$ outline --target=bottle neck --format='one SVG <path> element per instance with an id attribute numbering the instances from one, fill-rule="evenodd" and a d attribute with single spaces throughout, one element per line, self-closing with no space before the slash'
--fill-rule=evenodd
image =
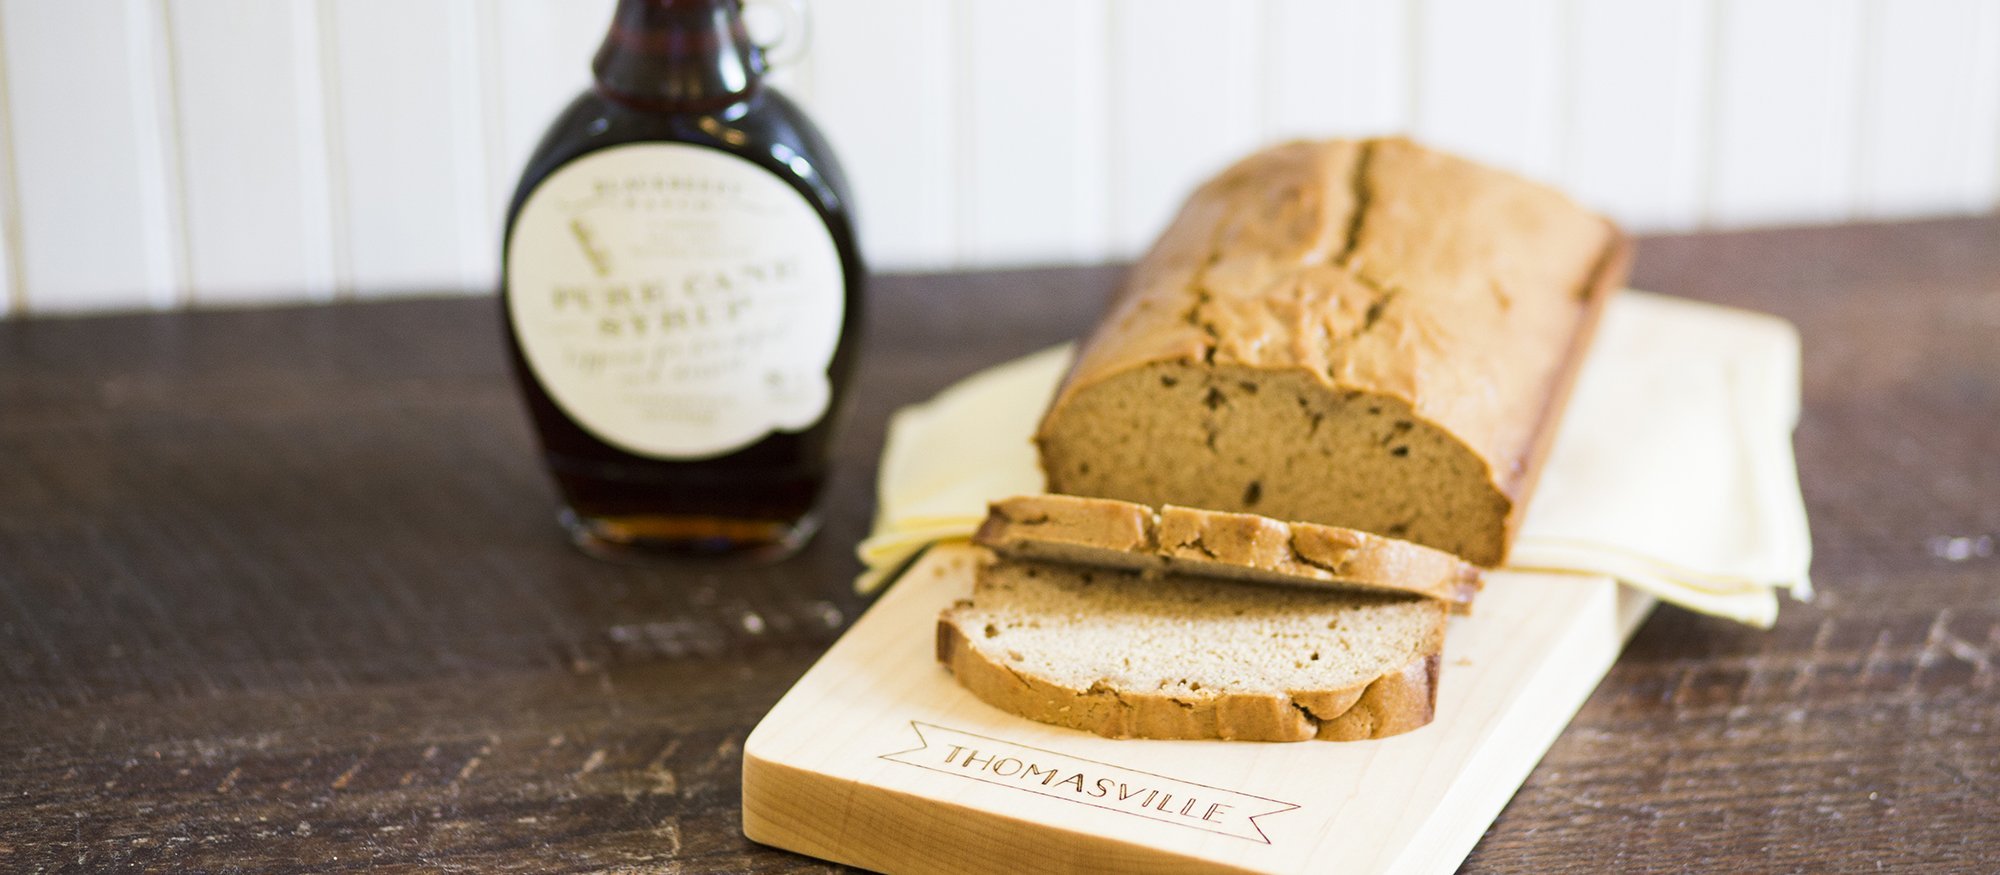
<path id="1" fill-rule="evenodd" d="M 599 92 L 612 99 L 638 108 L 671 111 L 710 110 L 741 101 L 757 89 L 765 67 L 761 51 L 749 40 L 738 0 L 619 0 L 609 33 L 594 59 L 593 70 Z"/>

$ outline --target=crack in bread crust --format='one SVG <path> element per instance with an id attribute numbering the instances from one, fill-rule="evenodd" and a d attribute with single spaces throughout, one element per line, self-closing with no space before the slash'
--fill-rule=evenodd
<path id="1" fill-rule="evenodd" d="M 1337 562 L 1326 562 L 1309 556 L 1298 548 L 1298 539 L 1295 535 L 1286 539 L 1285 546 L 1289 553 L 1290 561 L 1300 566 L 1313 568 L 1332 576 L 1338 577 L 1346 575 L 1351 553 Z"/>
<path id="2" fill-rule="evenodd" d="M 1170 505 L 1160 508 L 1107 499 L 1060 495 L 1032 495 L 998 500 L 974 540 L 1004 556 L 1148 573 L 1156 577 L 1170 570 L 1182 575 L 1233 581 L 1421 595 L 1453 603 L 1455 610 L 1466 610 L 1481 586 L 1480 569 L 1439 550 L 1352 530 Z M 1048 523 L 1031 527 L 1010 525 L 1010 518 L 1046 518 Z"/>
<path id="3" fill-rule="evenodd" d="M 1258 512 L 1396 535 L 1450 551 L 1489 568 L 1503 562 L 1604 301 L 1623 281 L 1629 244 L 1615 226 L 1544 186 L 1398 139 L 1287 143 L 1250 156 L 1201 187 L 1138 265 L 1079 355 L 1035 437 L 1051 491 Z M 1274 451 L 1248 436 L 1285 427 L 1287 416 L 1238 404 L 1180 405 L 1172 387 L 1203 382 L 1207 374 L 1221 384 L 1299 385 L 1302 417 L 1286 441 L 1330 456 L 1316 467 L 1306 454 Z M 1442 513 L 1397 535 L 1388 526 L 1410 515 L 1371 517 L 1361 499 L 1314 499 L 1281 487 L 1286 477 L 1313 479 L 1319 494 L 1392 492 L 1405 502 L 1449 501 Z M 1377 450 L 1366 437 L 1333 426 L 1376 407 L 1421 425 L 1418 441 Z M 1219 468 L 1215 483 L 1179 482 L 1150 469 L 1164 464 Z M 1423 482 L 1387 482 L 1351 473 L 1398 465 Z M 1185 441 L 1169 420 L 1190 422 Z"/>
<path id="4" fill-rule="evenodd" d="M 1354 269 L 1352 261 L 1361 239 L 1361 231 L 1373 199 L 1372 189 L 1368 181 L 1368 171 L 1376 150 L 1375 142 L 1367 142 L 1362 144 L 1355 160 L 1349 182 L 1352 204 L 1341 251 L 1332 261 L 1341 268 Z"/>

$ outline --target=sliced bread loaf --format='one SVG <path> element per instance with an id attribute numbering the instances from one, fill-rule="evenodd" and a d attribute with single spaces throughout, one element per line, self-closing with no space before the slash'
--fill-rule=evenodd
<path id="1" fill-rule="evenodd" d="M 1221 738 L 1264 741 L 1355 740 L 1390 736 L 1423 726 L 1432 719 L 1445 622 L 1444 602 L 1424 598 L 1290 587 L 1230 585 L 1172 575 L 1146 580 L 1140 573 L 1003 559 L 982 566 L 971 598 L 946 609 L 938 623 L 938 656 L 966 689 L 993 706 L 1035 720 L 1121 738 Z"/>
<path id="2" fill-rule="evenodd" d="M 1358 531 L 1308 523 L 1290 523 L 1261 516 L 1169 506 L 1158 509 L 1119 500 L 1062 495 L 1028 495 L 993 502 L 974 540 L 1003 556 L 1134 570 L 1319 587 L 1354 587 L 1427 596 L 1467 606 L 1481 587 L 1480 569 L 1440 550 Z"/>
<path id="3" fill-rule="evenodd" d="M 1288 143 L 1250 156 L 1199 189 L 1145 257 L 1086 343 L 1036 437 L 1049 492 L 1247 512 L 1356 529 L 1427 544 L 1489 567 L 1502 563 L 1603 302 L 1623 283 L 1629 246 L 1616 227 L 1545 186 L 1398 139 Z"/>

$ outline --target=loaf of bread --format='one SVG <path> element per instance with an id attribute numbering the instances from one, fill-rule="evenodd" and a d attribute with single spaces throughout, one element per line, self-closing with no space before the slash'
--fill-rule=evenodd
<path id="1" fill-rule="evenodd" d="M 1031 495 L 995 501 L 973 540 L 1004 557 L 1252 582 L 1320 587 L 1353 588 L 1420 595 L 1462 606 L 1469 604 L 1480 588 L 1480 569 L 1440 550 L 1353 530 L 1307 523 L 1288 523 L 1257 515 L 1168 506 L 1157 509 L 1118 500 L 1061 495 Z"/>
<path id="2" fill-rule="evenodd" d="M 1432 719 L 1446 616 L 1443 602 L 1419 597 L 1227 583 L 1170 575 L 1147 580 L 1140 573 L 999 558 L 980 568 L 972 597 L 945 610 L 938 623 L 938 657 L 966 689 L 995 707 L 1038 721 L 1124 738 L 1221 738 L 1264 741 L 1355 740 L 1389 736 L 1420 727 Z"/>
<path id="3" fill-rule="evenodd" d="M 1398 139 L 1288 143 L 1250 156 L 1199 189 L 1131 275 L 1106 317 L 1090 337 L 1039 428 L 1037 442 L 1049 492 L 1245 512 L 1354 529 L 1425 544 L 1489 567 L 1502 563 L 1598 315 L 1625 275 L 1629 247 L 1617 228 L 1547 187 Z"/>

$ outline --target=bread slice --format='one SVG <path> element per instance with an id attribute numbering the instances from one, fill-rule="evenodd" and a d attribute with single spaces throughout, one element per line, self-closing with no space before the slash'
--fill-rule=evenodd
<path id="1" fill-rule="evenodd" d="M 1254 585 L 1219 585 L 1214 581 L 1170 575 L 1151 580 L 1133 572 L 999 558 L 980 568 L 972 597 L 944 610 L 938 625 L 938 656 L 965 688 L 991 705 L 1030 719 L 1110 736 L 1170 739 L 1218 738 L 1262 741 L 1355 740 L 1386 737 L 1421 727 L 1432 719 L 1446 616 L 1443 602 L 1418 597 Z"/>
<path id="2" fill-rule="evenodd" d="M 1087 342 L 1040 426 L 1037 439 L 1048 492 L 1247 512 L 1349 528 L 1422 543 L 1490 568 L 1503 562 L 1604 302 L 1623 284 L 1630 247 L 1618 228 L 1552 189 L 1514 175 L 1394 138 L 1290 143 L 1252 154 L 1200 188 L 1137 266 Z"/>
<path id="3" fill-rule="evenodd" d="M 1028 495 L 995 502 L 973 540 L 1004 556 L 1153 572 L 1171 570 L 1179 574 L 1278 584 L 1366 589 L 1413 594 L 1444 600 L 1458 607 L 1468 606 L 1481 587 L 1480 569 L 1441 550 L 1352 530 L 1306 523 L 1290 523 L 1256 515 L 1167 506 L 1158 509 L 1119 500 L 1060 495 Z"/>

